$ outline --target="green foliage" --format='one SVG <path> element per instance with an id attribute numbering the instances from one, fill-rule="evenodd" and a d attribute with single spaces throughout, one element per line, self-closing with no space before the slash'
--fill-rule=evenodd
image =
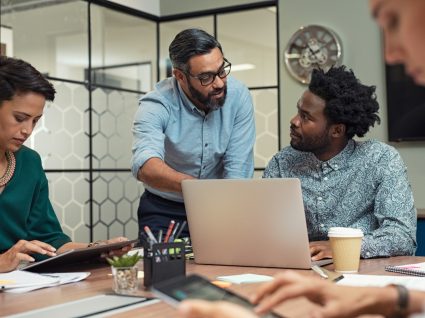
<path id="1" fill-rule="evenodd" d="M 133 255 L 124 254 L 126 255 L 119 256 L 115 256 L 111 259 L 112 258 L 106 258 L 107 261 L 111 266 L 116 267 L 131 267 L 135 265 L 142 257 L 137 253 Z"/>

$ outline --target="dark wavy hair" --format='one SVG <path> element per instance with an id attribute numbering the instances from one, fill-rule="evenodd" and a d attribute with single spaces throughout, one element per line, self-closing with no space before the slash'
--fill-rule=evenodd
<path id="1" fill-rule="evenodd" d="M 190 58 L 196 55 L 201 55 L 209 53 L 213 49 L 217 47 L 223 53 L 221 45 L 213 36 L 204 31 L 200 29 L 194 28 L 184 30 L 177 34 L 173 41 L 171 43 L 169 47 L 169 54 L 173 67 L 181 70 L 186 72 L 189 71 L 187 64 Z"/>
<path id="2" fill-rule="evenodd" d="M 326 104 L 324 112 L 330 124 L 344 124 L 346 127 L 346 136 L 350 139 L 356 135 L 361 138 L 368 132 L 370 127 L 374 126 L 375 122 L 380 123 L 380 119 L 377 113 L 379 109 L 379 104 L 376 99 L 375 86 L 367 86 L 362 84 L 355 76 L 352 70 L 347 70 L 344 65 L 339 67 L 333 67 L 326 72 L 320 69 L 313 70 L 309 90 L 314 94 L 324 99 Z"/>
<path id="3" fill-rule="evenodd" d="M 30 64 L 22 60 L 4 56 L 0 56 L 0 106 L 4 100 L 12 100 L 15 95 L 28 93 L 31 92 L 40 94 L 45 97 L 46 100 L 53 101 L 56 92 L 52 84 L 37 70 Z"/>

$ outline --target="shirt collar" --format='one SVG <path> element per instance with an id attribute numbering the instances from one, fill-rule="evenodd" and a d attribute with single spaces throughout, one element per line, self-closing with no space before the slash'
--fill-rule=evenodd
<path id="1" fill-rule="evenodd" d="M 307 162 L 312 165 L 316 167 L 328 168 L 334 170 L 338 170 L 348 165 L 349 160 L 355 150 L 356 144 L 354 140 L 350 139 L 347 144 L 342 151 L 332 158 L 327 161 L 322 161 L 318 159 L 312 152 L 301 152 L 303 156 L 305 156 Z"/>
<path id="2" fill-rule="evenodd" d="M 337 170 L 344 167 L 348 164 L 349 160 L 353 153 L 355 149 L 355 141 L 352 139 L 350 139 L 344 149 L 339 153 L 335 156 L 329 160 L 323 163 L 325 166 L 325 164 L 329 167 L 334 170 Z"/>
<path id="3" fill-rule="evenodd" d="M 199 113 L 200 115 L 205 116 L 205 112 L 199 109 L 193 104 L 184 91 L 177 80 L 178 79 L 175 79 L 178 88 L 179 94 L 180 95 L 184 106 L 189 110 L 195 113 Z"/>

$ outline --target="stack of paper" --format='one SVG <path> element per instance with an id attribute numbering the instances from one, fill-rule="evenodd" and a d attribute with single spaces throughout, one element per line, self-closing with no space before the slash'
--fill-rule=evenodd
<path id="1" fill-rule="evenodd" d="M 228 282 L 236 284 L 249 283 L 254 283 L 267 282 L 273 280 L 273 277 L 265 275 L 260 275 L 247 273 L 247 274 L 234 275 L 224 276 L 219 276 L 218 275 L 217 280 Z"/>
<path id="2" fill-rule="evenodd" d="M 3 290 L 7 292 L 18 293 L 22 293 L 30 291 L 41 288 L 55 286 L 79 281 L 84 279 L 90 275 L 90 272 L 63 273 L 40 274 L 18 270 L 7 273 L 0 273 L 0 290 Z"/>

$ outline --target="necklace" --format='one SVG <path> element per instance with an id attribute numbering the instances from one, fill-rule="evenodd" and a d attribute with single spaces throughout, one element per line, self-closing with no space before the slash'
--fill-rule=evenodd
<path id="1" fill-rule="evenodd" d="M 0 187 L 2 187 L 4 186 L 10 181 L 13 176 L 15 170 L 16 164 L 16 160 L 14 155 L 13 152 L 9 151 L 7 151 L 5 155 L 6 155 L 7 166 L 4 174 L 1 178 L 0 176 Z"/>

